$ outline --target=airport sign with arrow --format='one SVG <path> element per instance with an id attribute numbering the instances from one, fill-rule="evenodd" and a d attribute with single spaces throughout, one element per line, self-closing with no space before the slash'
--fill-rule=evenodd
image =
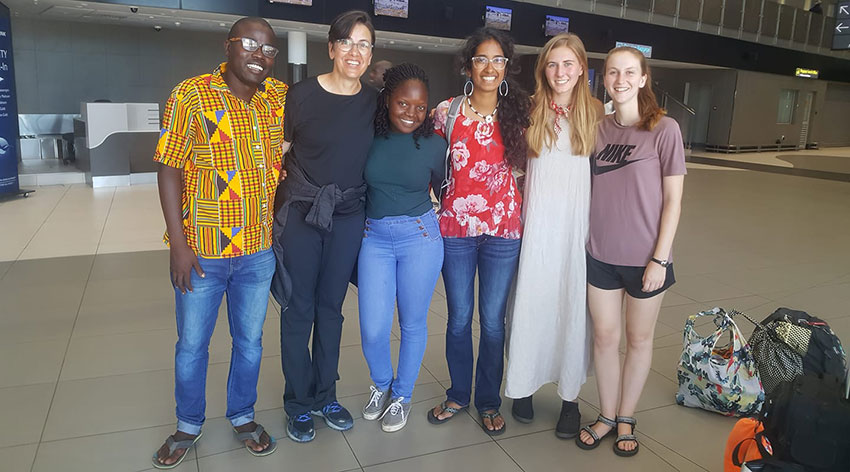
<path id="1" fill-rule="evenodd" d="M 835 25 L 833 29 L 833 35 L 832 50 L 845 50 L 850 49 L 850 2 L 841 2 L 836 5 L 836 14 Z"/>

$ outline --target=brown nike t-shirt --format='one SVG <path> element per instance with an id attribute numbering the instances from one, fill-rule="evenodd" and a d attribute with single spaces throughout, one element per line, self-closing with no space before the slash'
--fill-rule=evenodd
<path id="1" fill-rule="evenodd" d="M 616 123 L 613 115 L 607 115 L 599 125 L 595 151 L 591 158 L 592 186 L 588 251 L 593 258 L 608 264 L 639 267 L 647 265 L 654 252 L 658 236 L 663 202 L 661 177 L 686 174 L 683 140 L 678 123 L 670 117 L 663 117 L 652 131 L 640 130 L 636 126 L 624 127 Z"/>

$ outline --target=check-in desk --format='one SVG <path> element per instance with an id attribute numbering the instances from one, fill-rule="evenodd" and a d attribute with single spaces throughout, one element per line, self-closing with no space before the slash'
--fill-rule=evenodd
<path id="1" fill-rule="evenodd" d="M 70 114 L 19 114 L 18 118 L 20 139 L 19 154 L 20 159 L 30 161 L 52 159 L 61 159 L 67 163 L 74 160 L 64 141 L 66 137 L 71 138 L 73 131 L 73 121 L 79 116 Z"/>
<path id="2" fill-rule="evenodd" d="M 115 186 L 127 186 L 132 184 L 156 182 L 156 168 L 152 159 L 159 134 L 159 105 L 155 103 L 82 103 L 81 108 L 81 118 L 74 120 L 75 145 L 77 152 L 77 167 L 85 172 L 86 181 L 94 187 Z"/>

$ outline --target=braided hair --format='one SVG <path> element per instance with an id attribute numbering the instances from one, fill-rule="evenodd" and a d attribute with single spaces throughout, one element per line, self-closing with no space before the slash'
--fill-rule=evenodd
<path id="1" fill-rule="evenodd" d="M 416 64 L 404 63 L 387 69 L 384 75 L 384 85 L 378 96 L 378 105 L 374 121 L 375 135 L 389 138 L 390 122 L 388 109 L 390 96 L 400 85 L 409 80 L 419 80 L 428 92 L 429 84 L 427 75 L 423 69 Z M 416 148 L 420 148 L 418 137 L 430 137 L 434 131 L 433 118 L 427 113 L 423 123 L 413 131 L 413 137 Z"/>

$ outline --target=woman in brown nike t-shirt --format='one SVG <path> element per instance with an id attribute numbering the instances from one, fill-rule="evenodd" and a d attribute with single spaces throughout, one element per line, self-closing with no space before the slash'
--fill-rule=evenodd
<path id="1" fill-rule="evenodd" d="M 678 124 L 659 107 L 652 89 L 650 72 L 643 54 L 634 48 L 620 47 L 609 52 L 604 65 L 604 84 L 613 101 L 615 113 L 606 117 L 599 126 L 594 154 L 591 159 L 592 183 L 587 261 L 588 303 L 593 322 L 594 364 L 602 411 L 594 424 L 583 429 L 575 442 L 581 449 L 594 449 L 602 438 L 616 430 L 617 438 L 612 450 L 619 456 L 632 456 L 638 452 L 638 442 L 634 435 L 635 422 L 633 415 L 649 372 L 652 354 L 654 329 L 664 293 L 675 281 L 672 265 L 671 250 L 680 215 L 685 168 L 683 143 Z M 624 368 L 620 369 L 618 348 L 621 334 L 621 315 L 625 297 L 627 347 Z"/>

